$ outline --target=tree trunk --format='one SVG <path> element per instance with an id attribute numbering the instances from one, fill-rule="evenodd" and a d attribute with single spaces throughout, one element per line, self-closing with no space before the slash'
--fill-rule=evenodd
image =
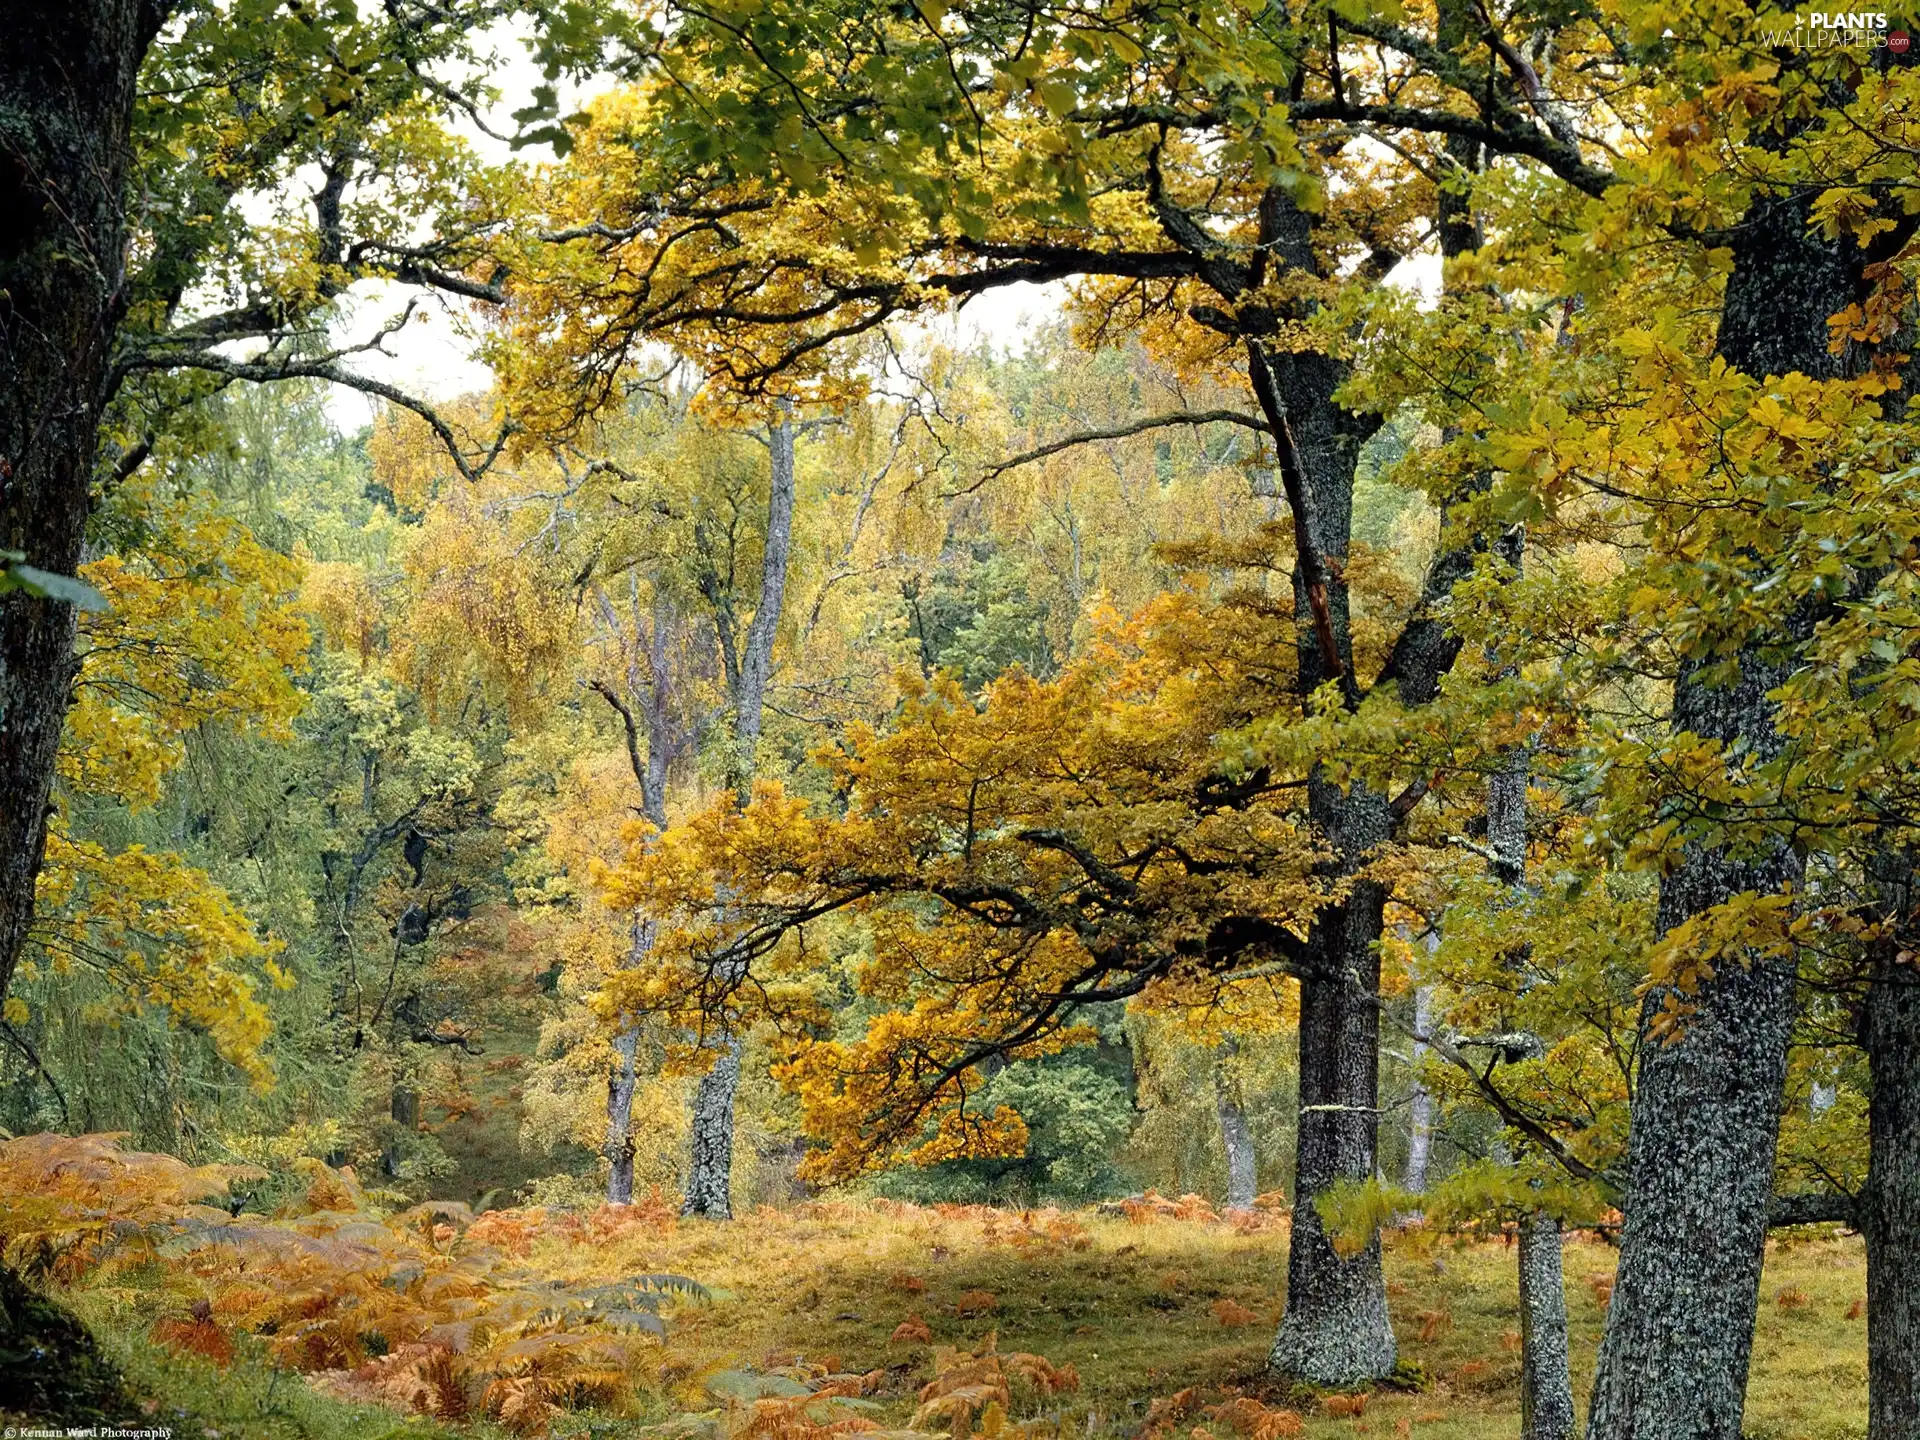
<path id="1" fill-rule="evenodd" d="M 1227 1070 L 1227 1062 L 1237 1049 L 1230 1041 L 1222 1047 L 1213 1070 L 1217 1112 L 1227 1165 L 1227 1184 L 1226 1205 L 1229 1210 L 1249 1211 L 1253 1208 L 1257 1192 L 1255 1153 L 1252 1132 L 1239 1097 L 1237 1084 Z"/>
<path id="2" fill-rule="evenodd" d="M 1868 992 L 1862 1029 L 1871 1071 L 1869 1178 L 1863 1211 L 1867 1253 L 1867 1301 L 1869 1396 L 1868 1440 L 1913 1440 L 1920 1435 L 1920 969 L 1887 956 Z"/>
<path id="3" fill-rule="evenodd" d="M 757 749 L 762 727 L 766 688 L 772 673 L 772 652 L 783 610 L 790 556 L 795 495 L 795 432 L 785 403 L 769 434 L 770 484 L 760 592 L 736 673 L 732 676 L 734 737 L 733 783 L 741 806 L 749 804 L 757 766 Z M 693 1109 L 691 1160 L 684 1213 L 715 1218 L 731 1218 L 730 1171 L 733 1146 L 734 1099 L 740 1073 L 740 1040 L 728 1035 L 721 1056 L 700 1082 Z"/>
<path id="4" fill-rule="evenodd" d="M 639 1034 L 636 1026 L 629 1023 L 616 1035 L 614 1043 L 615 1065 L 609 1076 L 607 1108 L 608 1123 L 604 1151 L 610 1161 L 606 1200 L 609 1205 L 628 1205 L 632 1203 L 635 1148 L 631 1133 L 632 1106 L 637 1084 L 636 1062 Z"/>
<path id="5" fill-rule="evenodd" d="M 1412 1050 L 1413 1077 L 1409 1106 L 1409 1143 L 1404 1188 L 1414 1194 L 1424 1194 L 1429 1182 L 1433 1113 L 1433 1097 L 1419 1076 L 1429 1046 L 1416 1038 Z M 1432 1022 L 1432 986 L 1422 985 L 1414 990 L 1414 1029 L 1416 1037 L 1427 1035 Z"/>
<path id="6" fill-rule="evenodd" d="M 1572 1440 L 1576 1430 L 1570 1379 L 1568 1325 L 1563 1276 L 1562 1233 L 1558 1219 L 1538 1211 L 1521 1223 L 1519 1241 L 1519 1292 L 1522 1344 L 1522 1440 Z"/>
<path id="7" fill-rule="evenodd" d="M 402 1135 L 411 1136 L 417 1134 L 419 1125 L 419 1096 L 409 1076 L 396 1076 L 392 1083 L 390 1095 L 390 1120 L 394 1128 L 383 1154 L 383 1169 L 389 1178 L 398 1178 L 402 1161 Z"/>
<path id="8" fill-rule="evenodd" d="M 1794 971 L 1791 963 L 1755 957 L 1749 969 L 1730 961 L 1704 985 L 1677 1041 L 1645 1037 L 1630 1127 L 1628 1177 L 1620 1262 L 1600 1355 L 1589 1422 L 1591 1440 L 1739 1440 L 1793 1010 Z M 1691 849 L 1681 868 L 1663 882 L 1659 919 L 1662 931 L 1744 889 L 1770 894 L 1791 875 L 1785 855 L 1757 866 L 1733 864 L 1720 852 Z M 1643 1015 L 1643 1034 L 1664 997 L 1664 991 L 1650 995 Z M 1675 696 L 1699 699 L 1705 692 L 1690 685 Z"/>
<path id="9" fill-rule="evenodd" d="M 1794 965 L 1752 956 L 1749 964 L 1723 959 L 1715 976 L 1702 984 L 1680 1039 L 1665 1045 L 1648 1030 L 1668 992 L 1651 993 L 1642 1014 L 1642 1061 L 1632 1108 L 1620 1263 L 1597 1369 L 1589 1421 L 1589 1440 L 1738 1440 L 1741 1430 L 1794 999 Z M 1839 364 L 1827 350 L 1827 316 L 1850 303 L 1859 281 L 1856 247 L 1810 234 L 1806 203 L 1762 197 L 1753 203 L 1736 235 L 1718 342 L 1719 355 L 1747 374 L 1835 376 Z M 1762 760 L 1778 749 L 1768 691 L 1785 673 L 1759 642 L 1794 643 L 1797 634 L 1743 638 L 1733 684 L 1710 687 L 1697 660 L 1687 661 L 1675 683 L 1671 728 L 1724 742 Z M 1722 850 L 1695 844 L 1661 882 L 1658 922 L 1663 933 L 1747 890 L 1769 895 L 1796 878 L 1800 866 L 1785 845 L 1738 863 Z"/>
<path id="10" fill-rule="evenodd" d="M 1398 1351 L 1387 1308 L 1378 1234 L 1357 1254 L 1344 1258 L 1333 1248 L 1316 1207 L 1317 1198 L 1341 1181 L 1364 1182 L 1374 1177 L 1377 1125 L 1379 940 L 1385 896 L 1379 885 L 1361 881 L 1343 903 L 1319 913 L 1308 941 L 1318 962 L 1301 980 L 1296 1188 L 1288 1262 L 1287 1308 L 1267 1361 L 1270 1371 L 1314 1385 L 1343 1386 L 1391 1375 Z M 1376 812 L 1384 839 L 1386 805 L 1356 786 L 1348 804 Z"/>
<path id="11" fill-rule="evenodd" d="M 23 0 L 8 7 L 8 38 L 0 52 L 0 374 L 0 551 L 22 554 L 31 566 L 70 576 L 79 562 L 111 349 L 126 304 L 124 192 L 131 165 L 130 130 L 137 70 L 162 17 L 158 7 L 135 0 Z M 0 595 L 0 994 L 8 987 L 32 921 L 35 883 L 43 857 L 54 764 L 73 677 L 73 607 L 16 591 Z"/>
<path id="12" fill-rule="evenodd" d="M 725 1040 L 711 1070 L 702 1078 L 695 1097 L 692 1119 L 692 1150 L 683 1214 L 713 1219 L 731 1219 L 731 1171 L 734 1130 L 734 1101 L 741 1067 L 741 1044 L 736 1037 Z"/>

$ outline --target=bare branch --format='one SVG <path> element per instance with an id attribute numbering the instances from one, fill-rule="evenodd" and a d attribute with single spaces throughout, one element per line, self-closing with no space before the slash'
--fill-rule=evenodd
<path id="1" fill-rule="evenodd" d="M 987 468 L 978 480 L 952 493 L 956 495 L 973 493 L 990 481 L 1009 471 L 1081 445 L 1129 437 L 1151 430 L 1183 425 L 1194 427 L 1217 423 L 1235 424 L 1266 434 L 1271 434 L 1270 427 L 1258 417 L 1239 410 L 1217 408 L 1197 411 L 1187 410 L 1150 416 L 1116 426 L 1080 431 L 999 462 Z"/>

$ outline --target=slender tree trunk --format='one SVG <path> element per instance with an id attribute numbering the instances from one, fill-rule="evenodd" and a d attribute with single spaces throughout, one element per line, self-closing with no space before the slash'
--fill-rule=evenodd
<path id="1" fill-rule="evenodd" d="M 1239 1096 L 1238 1085 L 1228 1070 L 1228 1062 L 1237 1049 L 1230 1040 L 1222 1047 L 1216 1059 L 1213 1075 L 1217 1112 L 1227 1165 L 1227 1186 L 1226 1205 L 1229 1210 L 1252 1210 L 1257 1193 L 1256 1158 L 1252 1132 Z"/>
<path id="2" fill-rule="evenodd" d="M 627 695 L 640 701 L 646 736 L 645 755 L 640 750 L 641 723 L 631 703 L 603 685 L 600 691 L 620 716 L 625 728 L 630 766 L 642 793 L 642 811 L 656 832 L 667 829 L 666 788 L 672 763 L 692 739 L 678 723 L 672 656 L 678 618 L 671 606 L 656 600 L 651 619 L 648 662 L 643 671 L 635 645 L 626 680 Z M 602 1148 L 609 1164 L 606 1203 L 626 1206 L 632 1202 L 635 1147 L 631 1133 L 632 1107 L 637 1085 L 638 1023 L 628 1019 L 614 1038 L 614 1063 L 608 1077 L 607 1128 Z M 637 969 L 645 962 L 655 933 L 650 918 L 634 916 L 625 969 Z"/>
<path id="3" fill-rule="evenodd" d="M 393 1179 L 399 1175 L 402 1153 L 401 1135 L 416 1135 L 419 1124 L 419 1095 L 412 1082 L 412 1076 L 402 1075 L 393 1079 L 390 1096 L 390 1119 L 394 1132 L 384 1150 L 383 1167 L 388 1177 Z"/>
<path id="4" fill-rule="evenodd" d="M 770 485 L 760 593 L 733 682 L 734 740 L 733 783 L 741 806 L 750 802 L 774 644 L 782 614 L 790 559 L 795 489 L 794 427 L 785 409 L 770 431 Z M 684 1213 L 712 1218 L 731 1218 L 731 1173 L 735 1093 L 740 1073 L 739 1037 L 727 1036 L 721 1056 L 701 1080 L 693 1109 L 691 1158 Z"/>
<path id="5" fill-rule="evenodd" d="M 606 1200 L 609 1205 L 631 1205 L 634 1189 L 633 1171 L 636 1148 L 631 1133 L 633 1103 L 637 1087 L 637 1055 L 640 1035 L 637 1022 L 628 1021 L 616 1035 L 613 1043 L 614 1063 L 608 1077 L 607 1130 L 602 1151 L 610 1161 Z M 644 960 L 652 944 L 652 923 L 636 919 L 633 928 L 628 968 L 637 968 Z"/>
<path id="6" fill-rule="evenodd" d="M 124 192 L 131 165 L 130 129 L 137 70 L 163 15 L 160 6 L 135 0 L 21 0 L 7 9 L 7 40 L 0 48 L 0 548 L 41 569 L 71 576 L 79 563 L 113 339 L 126 305 Z M 33 917 L 35 883 L 43 857 L 54 763 L 73 679 L 75 619 L 72 606 L 15 592 L 0 595 L 0 994 L 9 986 Z"/>
<path id="7" fill-rule="evenodd" d="M 1869 1385 L 1869 1440 L 1913 1440 L 1920 1435 L 1920 966 L 1885 956 L 1868 992 L 1862 1029 L 1871 1072 L 1869 1177 L 1863 1210 L 1867 1253 L 1867 1306 Z"/>
<path id="8" fill-rule="evenodd" d="M 1648 1031 L 1668 992 L 1650 993 L 1642 1017 L 1643 1055 L 1632 1107 L 1621 1257 L 1590 1405 L 1589 1440 L 1739 1440 L 1795 996 L 1793 962 L 1755 956 L 1724 960 L 1700 989 L 1679 1040 L 1663 1044 Z M 1827 317 L 1853 300 L 1859 281 L 1857 247 L 1811 234 L 1806 202 L 1763 197 L 1753 202 L 1736 235 L 1718 342 L 1720 356 L 1749 375 L 1836 375 L 1839 363 L 1827 351 Z M 1768 690 L 1784 676 L 1776 649 L 1801 637 L 1789 633 L 1743 639 L 1733 683 L 1717 684 L 1689 661 L 1675 682 L 1671 728 L 1720 741 L 1761 761 L 1778 750 Z M 1663 933 L 1743 892 L 1774 893 L 1797 878 L 1801 866 L 1785 845 L 1737 862 L 1724 850 L 1695 844 L 1662 880 L 1657 922 Z"/>
<path id="9" fill-rule="evenodd" d="M 1416 1039 L 1412 1049 L 1413 1078 L 1409 1103 L 1409 1142 L 1404 1188 L 1414 1194 L 1424 1194 L 1429 1182 L 1433 1113 L 1433 1097 L 1419 1076 L 1428 1048 L 1424 1041 Z M 1431 986 L 1421 985 L 1414 990 L 1414 1028 L 1416 1036 L 1426 1036 L 1432 1023 L 1433 998 Z"/>
<path id="10" fill-rule="evenodd" d="M 731 1219 L 731 1173 L 734 1136 L 734 1103 L 741 1067 L 741 1043 L 736 1037 L 725 1040 L 711 1069 L 701 1079 L 694 1102 L 692 1120 L 692 1151 L 684 1214 L 714 1219 Z"/>
<path id="11" fill-rule="evenodd" d="M 632 1106 L 637 1084 L 636 1064 L 639 1035 L 637 1027 L 628 1023 L 616 1036 L 614 1042 L 615 1064 L 609 1076 L 607 1108 L 608 1123 L 604 1149 L 609 1161 L 609 1173 L 606 1198 L 608 1205 L 630 1205 L 633 1199 L 635 1146 L 631 1133 Z"/>

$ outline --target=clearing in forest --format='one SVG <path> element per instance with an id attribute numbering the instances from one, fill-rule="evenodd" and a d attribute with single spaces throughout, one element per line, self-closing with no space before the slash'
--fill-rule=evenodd
<path id="1" fill-rule="evenodd" d="M 1416 1225 L 1389 1232 L 1385 1256 L 1405 1383 L 1367 1397 L 1275 1392 L 1260 1379 L 1284 1278 L 1289 1220 L 1278 1207 L 1223 1217 L 1195 1196 L 1068 1212 L 825 1200 L 721 1223 L 681 1221 L 657 1195 L 626 1209 L 470 1211 L 454 1203 L 388 1210 L 351 1175 L 308 1162 L 309 1184 L 270 1217 L 221 1206 L 239 1171 L 120 1151 L 108 1138 L 41 1136 L 0 1145 L 0 1209 L 12 1260 L 37 1271 L 96 1331 L 141 1389 L 225 1436 L 492 1434 L 683 1437 L 687 1440 L 819 1440 L 853 1431 L 1139 1437 L 1246 1440 L 1363 1434 L 1457 1440 L 1518 1433 L 1518 1341 L 1512 1247 L 1501 1237 L 1449 1237 Z M 1865 1434 L 1864 1259 L 1857 1238 L 1809 1230 L 1771 1245 L 1748 1409 L 1748 1434 L 1766 1440 L 1840 1440 Z M 1609 1294 L 1614 1252 L 1582 1234 L 1565 1251 L 1576 1395 L 1585 1392 Z"/>

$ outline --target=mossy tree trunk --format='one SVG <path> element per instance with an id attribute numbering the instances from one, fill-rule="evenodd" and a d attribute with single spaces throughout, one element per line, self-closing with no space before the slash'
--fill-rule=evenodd
<path id="1" fill-rule="evenodd" d="M 1862 1212 L 1867 1251 L 1867 1303 L 1869 1386 L 1868 1440 L 1912 1440 L 1920 1435 L 1920 965 L 1899 958 L 1906 947 L 1888 944 L 1878 959 L 1864 1008 L 1862 1032 L 1871 1072 L 1869 1177 Z"/>
<path id="2" fill-rule="evenodd" d="M 1793 962 L 1753 955 L 1748 963 L 1724 962 L 1693 998 L 1682 1036 L 1669 1045 L 1650 1034 L 1667 992 L 1650 992 L 1642 1018 L 1642 1062 L 1632 1106 L 1621 1259 L 1598 1364 L 1589 1421 L 1590 1440 L 1740 1440 L 1794 1001 Z M 1731 365 L 1752 376 L 1838 374 L 1839 361 L 1829 352 L 1827 317 L 1852 302 L 1863 259 L 1851 241 L 1826 241 L 1810 230 L 1805 200 L 1761 197 L 1735 232 L 1717 351 Z M 1718 682 L 1700 660 L 1685 662 L 1675 683 L 1670 728 L 1714 740 L 1758 762 L 1779 749 L 1768 691 L 1785 677 L 1780 652 L 1801 637 L 1783 634 L 1742 636 L 1732 683 Z M 1657 922 L 1664 933 L 1744 892 L 1772 894 L 1799 877 L 1800 860 L 1783 841 L 1767 851 L 1736 859 L 1723 844 L 1694 843 L 1661 882 Z"/>
<path id="3" fill-rule="evenodd" d="M 124 195 L 132 163 L 130 135 L 136 75 L 165 14 L 165 5 L 139 0 L 21 0 L 6 9 L 6 42 L 0 45 L 0 548 L 43 570 L 71 576 L 79 563 L 115 331 L 126 308 Z M 9 985 L 32 921 L 36 878 L 42 861 L 54 763 L 74 674 L 74 613 L 70 604 L 15 592 L 0 594 L 0 993 Z"/>

